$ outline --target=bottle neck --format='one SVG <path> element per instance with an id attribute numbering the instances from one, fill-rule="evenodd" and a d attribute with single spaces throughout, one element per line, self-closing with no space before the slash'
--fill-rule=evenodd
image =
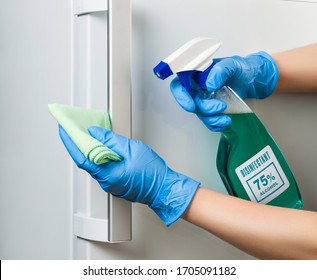
<path id="1" fill-rule="evenodd" d="M 227 106 L 226 110 L 223 112 L 226 114 L 236 114 L 247 113 L 251 113 L 253 112 L 250 108 L 240 97 L 236 92 L 229 87 L 228 86 L 224 86 L 218 90 L 213 93 L 212 98 L 216 98 L 225 102 Z"/>

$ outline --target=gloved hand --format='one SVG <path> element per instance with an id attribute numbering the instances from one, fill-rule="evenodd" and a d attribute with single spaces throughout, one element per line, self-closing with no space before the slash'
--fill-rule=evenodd
<path id="1" fill-rule="evenodd" d="M 178 220 L 186 210 L 190 203 L 200 184 L 192 179 L 169 169 L 164 160 L 160 157 L 151 149 L 140 141 L 132 140 L 109 131 L 100 127 L 90 127 L 89 130 L 90 135 L 120 155 L 124 159 L 120 162 L 115 162 L 111 161 L 100 165 L 96 165 L 90 161 L 82 154 L 62 127 L 58 126 L 61 139 L 69 153 L 78 167 L 88 172 L 99 183 L 103 190 L 121 198 L 134 202 L 139 202 L 148 205 L 161 219 L 168 226 Z"/>
<path id="2" fill-rule="evenodd" d="M 213 92 L 225 85 L 231 87 L 242 98 L 256 98 L 261 99 L 270 95 L 274 90 L 276 86 L 278 78 L 278 69 L 276 64 L 271 56 L 264 52 L 259 52 L 245 57 L 235 56 L 226 58 L 214 59 L 214 65 L 208 75 L 205 83 L 205 87 L 209 92 Z M 183 88 L 179 79 L 175 78 L 171 83 L 170 88 L 176 100 L 182 108 L 189 112 L 194 112 L 204 123 L 211 131 L 222 131 L 225 127 L 231 123 L 230 118 L 222 114 L 226 107 L 225 103 L 216 99 L 203 99 L 199 93 L 202 89 L 197 83 L 192 81 L 193 88 L 190 94 Z"/>

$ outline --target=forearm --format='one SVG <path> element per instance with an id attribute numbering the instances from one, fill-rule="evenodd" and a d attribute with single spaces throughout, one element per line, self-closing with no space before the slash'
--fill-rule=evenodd
<path id="1" fill-rule="evenodd" d="M 278 81 L 275 92 L 313 92 L 317 93 L 317 44 L 313 44 L 307 46 L 283 52 L 274 54 L 272 56 L 278 67 L 279 75 Z"/>
<path id="2" fill-rule="evenodd" d="M 209 189 L 199 188 L 192 202 L 183 217 L 186 220 L 208 231 L 238 248 L 260 259 L 317 259 L 317 214 L 313 212 L 283 208 L 258 204 L 223 194 L 215 192 Z"/>

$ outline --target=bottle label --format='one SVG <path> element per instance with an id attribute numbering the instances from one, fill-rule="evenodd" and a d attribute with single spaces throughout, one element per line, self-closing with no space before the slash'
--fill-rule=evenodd
<path id="1" fill-rule="evenodd" d="M 236 168 L 235 171 L 247 193 L 251 201 L 264 204 L 268 203 L 285 191 L 289 186 L 289 182 L 274 153 L 270 146 L 265 147 L 251 158 Z"/>

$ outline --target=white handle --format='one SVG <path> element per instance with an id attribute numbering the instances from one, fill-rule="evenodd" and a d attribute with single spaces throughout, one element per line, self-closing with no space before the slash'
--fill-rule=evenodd
<path id="1" fill-rule="evenodd" d="M 127 137 L 131 137 L 131 78 L 130 67 L 131 7 L 130 0 L 73 0 L 73 10 L 75 15 L 82 15 L 74 17 L 74 63 L 73 70 L 74 74 L 73 95 L 74 105 L 108 110 L 111 117 L 113 131 Z M 130 241 L 132 237 L 131 203 L 125 200 L 117 198 L 102 191 L 99 185 L 89 176 L 75 169 L 73 181 L 74 204 L 73 219 L 73 231 L 75 236 L 88 240 L 108 242 L 115 242 Z"/>
<path id="2" fill-rule="evenodd" d="M 78 16 L 87 14 L 95 12 L 106 11 L 108 10 L 108 1 L 106 0 L 73 0 L 73 11 L 74 15 L 78 15 Z"/>

